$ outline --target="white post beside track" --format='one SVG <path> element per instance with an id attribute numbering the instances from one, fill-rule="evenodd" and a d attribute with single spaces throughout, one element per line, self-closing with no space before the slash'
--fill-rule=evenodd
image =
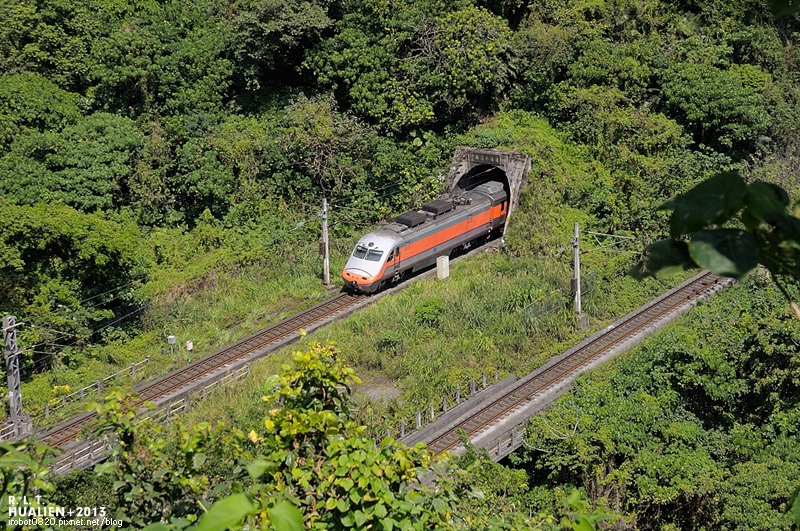
<path id="1" fill-rule="evenodd" d="M 449 277 L 449 256 L 441 256 L 436 259 L 436 264 L 437 274 L 436 272 L 437 279 L 443 280 Z"/>

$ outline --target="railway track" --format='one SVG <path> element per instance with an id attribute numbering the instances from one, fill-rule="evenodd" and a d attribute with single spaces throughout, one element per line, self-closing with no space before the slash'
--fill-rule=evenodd
<path id="1" fill-rule="evenodd" d="M 159 379 L 135 389 L 133 393 L 138 394 L 137 407 L 147 401 L 158 403 L 177 393 L 207 379 L 217 372 L 245 360 L 270 347 L 303 328 L 327 319 L 354 306 L 366 296 L 347 293 L 342 293 L 246 338 L 175 371 Z M 38 436 L 38 439 L 52 446 L 67 447 L 74 443 L 80 432 L 96 423 L 96 413 L 89 413 L 82 416 L 74 418 L 55 428 Z"/>
<path id="2" fill-rule="evenodd" d="M 437 454 L 456 448 L 462 443 L 458 432 L 463 431 L 470 439 L 507 418 L 533 401 L 541 398 L 545 394 L 571 380 L 588 366 L 657 322 L 708 293 L 727 284 L 731 280 L 708 272 L 697 276 L 665 295 L 625 317 L 604 333 L 597 336 L 526 378 L 513 383 L 508 390 L 486 405 L 480 405 L 463 420 L 456 422 L 445 431 L 433 436 L 428 442 L 428 449 Z"/>
<path id="3" fill-rule="evenodd" d="M 231 376 L 237 367 L 242 368 L 253 361 L 299 337 L 300 329 L 313 330 L 383 297 L 404 289 L 409 283 L 434 275 L 435 268 L 404 280 L 371 296 L 342 293 L 214 353 L 173 372 L 155 381 L 138 387 L 133 392 L 139 397 L 134 405 L 139 406 L 148 401 L 170 408 L 170 403 L 176 398 L 186 399 L 191 392 L 202 388 L 211 382 L 217 382 Z M 93 441 L 78 441 L 78 435 L 96 425 L 96 413 L 88 413 L 68 420 L 50 431 L 35 433 L 36 439 L 65 450 L 65 454 L 54 466 L 54 471 L 67 472 L 74 468 L 84 468 L 105 458 L 109 442 L 103 438 Z M 476 254 L 497 246 L 498 242 L 494 240 L 457 255 L 458 259 Z"/>

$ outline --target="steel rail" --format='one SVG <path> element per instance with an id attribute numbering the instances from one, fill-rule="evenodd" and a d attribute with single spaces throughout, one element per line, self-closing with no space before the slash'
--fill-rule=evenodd
<path id="1" fill-rule="evenodd" d="M 254 352 L 284 338 L 288 335 L 343 310 L 362 300 L 366 296 L 347 293 L 342 293 L 246 338 L 232 345 L 222 349 L 141 387 L 133 391 L 139 396 L 134 405 L 138 407 L 148 401 L 155 401 L 172 393 L 225 366 L 248 356 Z M 91 412 L 72 419 L 36 438 L 53 446 L 64 446 L 74 441 L 79 433 L 96 422 L 97 412 Z"/>
<path id="2" fill-rule="evenodd" d="M 464 431 L 469 438 L 504 417 L 545 390 L 567 379 L 581 368 L 605 354 L 608 350 L 624 341 L 660 319 L 670 312 L 696 298 L 703 292 L 725 279 L 711 273 L 706 274 L 654 303 L 630 315 L 628 319 L 606 332 L 530 379 L 514 387 L 501 397 L 482 408 L 470 417 L 429 442 L 428 449 L 437 454 L 456 447 L 461 441 L 458 431 Z"/>
<path id="3" fill-rule="evenodd" d="M 368 297 L 362 294 L 342 293 L 278 323 L 270 327 L 206 357 L 196 361 L 155 381 L 134 389 L 134 393 L 138 393 L 140 398 L 134 405 L 138 406 L 147 401 L 155 401 L 177 391 L 199 377 L 206 376 L 230 363 L 246 358 L 256 351 L 282 339 L 291 333 L 310 326 L 339 312 L 344 311 Z M 71 446 L 81 431 L 94 424 L 96 413 L 91 412 L 73 418 L 49 431 L 36 434 L 36 438 L 53 446 Z M 416 275 L 391 287 L 369 297 L 374 300 L 404 288 L 411 282 L 430 276 L 431 271 Z M 496 241 L 490 241 L 458 256 L 469 256 L 496 246 Z M 204 363 L 210 365 L 202 369 L 198 367 Z M 187 377 L 190 371 L 196 371 L 193 376 Z M 157 387 L 167 385 L 164 389 L 158 390 Z M 189 386 L 188 391 L 194 389 Z"/>

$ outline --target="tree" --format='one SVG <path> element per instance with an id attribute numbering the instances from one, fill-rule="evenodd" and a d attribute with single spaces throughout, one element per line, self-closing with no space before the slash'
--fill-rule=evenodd
<path id="1" fill-rule="evenodd" d="M 92 62 L 90 51 L 93 42 L 102 32 L 105 6 L 93 0 L 68 1 L 64 0 L 48 0 L 33 3 L 5 1 L 0 4 L 0 17 L 4 22 L 0 31 L 0 72 L 11 73 L 36 72 L 65 90 L 82 93 L 87 89 L 89 73 Z"/>
<path id="2" fill-rule="evenodd" d="M 111 517 L 138 528 L 157 522 L 170 522 L 180 529 L 197 520 L 198 515 L 208 507 L 205 500 L 214 484 L 207 471 L 206 460 L 215 457 L 234 464 L 239 450 L 237 440 L 244 437 L 239 431 L 230 432 L 220 426 L 214 427 L 205 422 L 189 427 L 177 423 L 167 427 L 151 420 L 138 419 L 135 399 L 116 392 L 106 397 L 104 403 L 93 406 L 99 417 L 95 430 L 96 436 L 112 436 L 111 453 L 108 461 L 97 466 L 94 471 L 100 476 L 109 475 L 115 480 L 112 485 L 115 501 Z"/>
<path id="3" fill-rule="evenodd" d="M 290 83 L 299 77 L 301 66 L 306 54 L 320 41 L 325 31 L 335 23 L 328 13 L 335 9 L 336 3 L 329 0 L 316 1 L 296 0 L 247 0 L 242 2 L 233 24 L 232 51 L 236 60 L 237 72 L 244 80 L 247 89 L 254 90 L 268 83 L 280 82 Z"/>
<path id="4" fill-rule="evenodd" d="M 732 149 L 741 157 L 769 127 L 770 123 L 761 94 L 749 86 L 745 85 L 735 72 L 725 71 L 710 65 L 691 63 L 680 63 L 668 69 L 662 76 L 663 107 L 690 131 L 696 143 L 707 145 L 719 150 Z"/>
<path id="5" fill-rule="evenodd" d="M 296 183 L 285 183 L 285 187 L 302 192 L 329 195 L 349 195 L 366 188 L 367 176 L 362 160 L 371 156 L 375 134 L 372 128 L 353 117 L 339 112 L 332 98 L 321 97 L 309 98 L 301 96 L 285 109 L 282 121 L 280 144 L 286 153 L 307 180 L 306 191 Z"/>
<path id="6" fill-rule="evenodd" d="M 86 212 L 119 208 L 130 203 L 130 178 L 136 170 L 142 154 L 145 140 L 132 120 L 107 113 L 95 113 L 58 132 L 31 132 L 26 135 L 19 135 L 8 153 L 0 159 L 0 170 L 9 178 L 0 182 L 0 194 L 18 204 L 29 204 L 58 201 Z"/>
<path id="7" fill-rule="evenodd" d="M 396 13 L 365 3 L 361 11 L 344 17 L 337 27 L 337 34 L 322 42 L 306 63 L 324 86 L 332 88 L 342 103 L 363 118 L 379 123 L 388 130 L 405 134 L 416 128 L 442 129 L 448 125 L 470 123 L 495 108 L 498 98 L 506 93 L 514 74 L 509 64 L 511 33 L 505 21 L 480 8 L 458 5 L 414 4 L 407 9 Z"/>
<path id="8" fill-rule="evenodd" d="M 84 214 L 62 204 L 18 206 L 0 202 L 0 223 L 5 227 L 0 236 L 0 296 L 4 312 L 24 316 L 27 322 L 74 335 L 77 341 L 85 341 L 92 337 L 93 329 L 102 322 L 125 316 L 140 306 L 133 295 L 135 281 L 145 278 L 146 254 L 140 249 L 140 233 L 135 225 L 111 221 L 101 214 Z M 42 349 L 39 354 L 27 353 L 22 362 L 29 363 L 41 356 Z M 29 337 L 30 343 L 38 343 L 38 337 Z"/>
<path id="9" fill-rule="evenodd" d="M 173 120 L 166 120 L 171 133 L 183 136 L 197 133 L 213 122 L 230 95 L 226 93 L 231 83 L 232 65 L 225 52 L 229 27 L 226 21 L 216 13 L 216 6 L 207 2 L 198 2 L 187 5 L 173 1 L 162 3 L 145 0 L 121 10 L 119 20 L 114 20 L 109 33 L 95 40 L 92 47 L 93 67 L 91 72 L 92 86 L 87 93 L 101 109 L 135 117 L 144 113 L 153 113 Z"/>
<path id="10" fill-rule="evenodd" d="M 0 76 L 0 156 L 9 148 L 16 138 L 32 132 L 56 132 L 76 123 L 80 120 L 83 114 L 80 107 L 81 99 L 80 95 L 60 89 L 45 77 L 39 74 L 26 72 L 18 74 L 8 74 Z"/>
<path id="11" fill-rule="evenodd" d="M 264 420 L 264 432 L 251 432 L 249 438 L 258 444 L 259 452 L 246 468 L 254 483 L 243 491 L 219 501 L 199 520 L 198 529 L 221 529 L 220 521 L 233 528 L 239 528 L 243 519 L 250 525 L 277 529 L 304 528 L 344 529 L 370 527 L 374 529 L 426 529 L 436 526 L 448 526 L 447 501 L 416 482 L 431 463 L 431 456 L 421 448 L 409 449 L 387 438 L 377 445 L 363 433 L 365 429 L 348 418 L 348 397 L 351 382 L 358 382 L 352 370 L 343 365 L 336 349 L 329 345 L 314 344 L 307 352 L 296 352 L 293 356 L 295 367 L 284 366 L 282 375 L 267 382 L 266 387 L 271 392 L 263 399 L 274 406 Z"/>
<path id="12" fill-rule="evenodd" d="M 702 267 L 718 274 L 741 279 L 760 264 L 770 272 L 776 285 L 785 296 L 800 320 L 800 309 L 780 280 L 782 276 L 800 279 L 800 219 L 791 214 L 788 208 L 790 200 L 785 190 L 774 184 L 759 181 L 746 183 L 736 171 L 718 174 L 661 206 L 672 211 L 670 218 L 670 239 L 653 243 L 646 249 L 644 258 L 632 273 L 637 276 L 652 275 L 662 271 L 678 268 Z"/>

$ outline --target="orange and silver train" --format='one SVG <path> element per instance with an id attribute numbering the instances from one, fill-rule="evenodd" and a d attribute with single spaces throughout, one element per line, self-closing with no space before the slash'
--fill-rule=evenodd
<path id="1" fill-rule="evenodd" d="M 347 286 L 357 291 L 371 293 L 377 291 L 390 282 L 395 282 L 409 272 L 413 273 L 433 265 L 438 257 L 448 255 L 460 248 L 466 248 L 475 240 L 493 235 L 498 229 L 502 230 L 508 213 L 508 195 L 500 182 L 492 181 L 482 184 L 452 200 L 437 200 L 424 204 L 419 211 L 411 211 L 397 217 L 395 221 L 363 236 L 358 242 L 344 269 L 342 276 Z"/>

